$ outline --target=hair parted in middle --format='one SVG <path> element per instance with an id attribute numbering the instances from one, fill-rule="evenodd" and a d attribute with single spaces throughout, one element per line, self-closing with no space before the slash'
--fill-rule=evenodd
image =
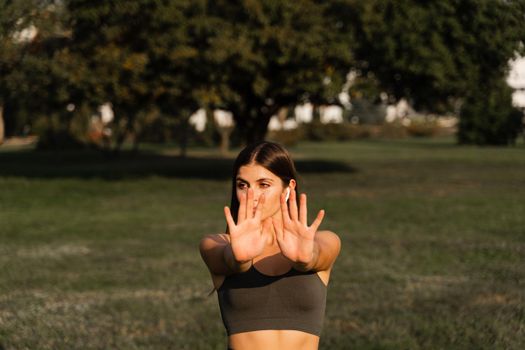
<path id="1" fill-rule="evenodd" d="M 235 161 L 233 167 L 231 200 L 230 209 L 233 218 L 236 223 L 239 207 L 239 202 L 236 193 L 236 178 L 241 167 L 253 163 L 261 166 L 268 170 L 280 178 L 284 187 L 288 186 L 291 179 L 296 181 L 295 193 L 298 193 L 298 186 L 299 178 L 294 163 L 286 149 L 281 145 L 277 143 L 268 141 L 261 141 L 247 146 L 240 152 Z M 297 207 L 299 207 L 299 196 L 296 196 Z"/>

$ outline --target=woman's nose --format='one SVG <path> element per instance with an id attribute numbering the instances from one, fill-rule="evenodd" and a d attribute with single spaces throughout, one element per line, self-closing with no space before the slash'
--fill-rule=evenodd
<path id="1" fill-rule="evenodd" d="M 254 205 L 258 205 L 256 204 L 259 203 L 260 196 L 265 192 L 263 190 L 255 189 L 254 190 Z"/>

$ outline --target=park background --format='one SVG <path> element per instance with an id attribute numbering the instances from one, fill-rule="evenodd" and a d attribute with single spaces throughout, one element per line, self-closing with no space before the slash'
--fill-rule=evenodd
<path id="1" fill-rule="evenodd" d="M 326 316 L 320 347 L 328 349 L 522 349 L 525 344 L 525 165 L 523 56 L 525 52 L 525 2 L 488 0 L 422 1 L 175 1 L 145 0 L 97 2 L 81 0 L 33 1 L 0 1 L 0 349 L 223 349 L 227 341 L 209 275 L 198 253 L 198 244 L 203 235 L 224 231 L 223 206 L 230 202 L 232 160 L 245 144 L 265 139 L 287 145 L 300 174 L 300 190 L 310 195 L 310 217 L 320 209 L 327 210 L 322 227 L 340 235 L 343 247 L 330 281 Z"/>

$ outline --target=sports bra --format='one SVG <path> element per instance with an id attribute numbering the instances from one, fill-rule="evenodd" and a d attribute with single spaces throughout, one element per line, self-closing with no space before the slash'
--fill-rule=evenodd
<path id="1" fill-rule="evenodd" d="M 219 305 L 222 319 L 228 335 L 244 332 L 260 330 L 297 330 L 320 336 L 323 323 L 326 305 L 327 286 L 321 280 L 315 271 L 302 272 L 292 268 L 287 273 L 276 276 L 271 276 L 260 273 L 253 265 L 245 272 L 227 276 L 217 291 Z"/>

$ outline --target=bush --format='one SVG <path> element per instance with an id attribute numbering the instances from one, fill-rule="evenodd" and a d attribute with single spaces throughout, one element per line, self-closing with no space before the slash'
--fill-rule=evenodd
<path id="1" fill-rule="evenodd" d="M 305 134 L 310 136 L 309 140 L 320 141 L 345 141 L 358 139 L 375 138 L 403 138 L 408 136 L 407 128 L 400 123 L 384 123 L 380 125 L 360 124 L 355 124 L 346 123 L 342 124 L 310 125 L 305 126 L 310 129 L 310 132 Z"/>
<path id="2" fill-rule="evenodd" d="M 459 143 L 466 144 L 491 145 L 504 145 L 515 144 L 517 137 L 523 129 L 522 119 L 524 115 L 512 106 L 512 102 L 511 95 L 512 91 L 505 81 L 501 80 L 491 84 L 481 87 L 472 93 L 465 101 L 461 111 L 459 126 L 458 139 Z"/>
<path id="3" fill-rule="evenodd" d="M 439 127 L 435 119 L 428 119 L 424 117 L 419 117 L 411 120 L 411 122 L 406 128 L 407 133 L 411 136 L 420 137 L 429 137 L 434 136 L 439 132 Z"/>
<path id="4" fill-rule="evenodd" d="M 33 131 L 38 137 L 37 149 L 43 149 L 61 150 L 87 148 L 91 146 L 88 137 L 88 124 L 83 114 L 68 115 L 56 113 L 48 116 L 37 117 L 33 124 Z"/>
<path id="5" fill-rule="evenodd" d="M 409 135 L 406 127 L 400 122 L 396 121 L 396 122 L 389 123 L 385 123 L 379 127 L 379 135 L 375 135 L 383 138 L 394 139 L 404 138 Z"/>
<path id="6" fill-rule="evenodd" d="M 312 141 L 343 141 L 373 137 L 378 135 L 377 126 L 345 123 L 339 124 L 331 123 L 327 124 L 323 124 L 319 122 L 315 122 L 308 124 L 304 124 L 299 127 L 303 129 L 302 135 L 303 134 L 305 139 Z"/>
<path id="7" fill-rule="evenodd" d="M 289 147 L 289 146 L 293 146 L 297 144 L 297 143 L 305 138 L 304 128 L 298 127 L 299 128 L 288 130 L 275 130 L 269 131 L 267 137 L 269 140 L 277 142 Z"/>
<path id="8" fill-rule="evenodd" d="M 267 138 L 287 145 L 294 145 L 301 140 L 318 141 L 347 141 L 359 139 L 376 138 L 403 138 L 408 136 L 407 129 L 400 123 L 386 123 L 382 125 L 354 124 L 347 123 L 337 124 L 333 123 L 325 124 L 318 122 L 312 122 L 312 123 L 300 125 L 297 129 L 288 130 L 270 131 Z"/>

